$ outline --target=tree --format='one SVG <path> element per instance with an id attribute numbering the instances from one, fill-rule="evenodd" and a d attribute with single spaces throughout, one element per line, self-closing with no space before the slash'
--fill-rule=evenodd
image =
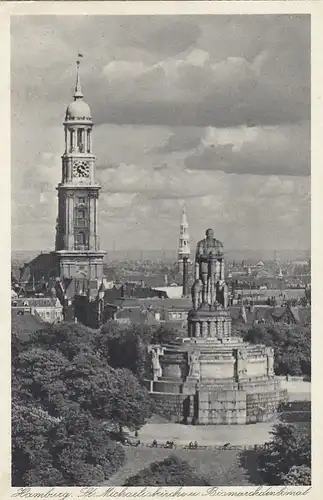
<path id="1" fill-rule="evenodd" d="M 46 486 L 65 484 L 59 471 L 55 470 L 52 463 L 52 459 L 49 448 L 50 434 L 60 423 L 58 419 L 52 418 L 41 407 L 34 405 L 26 405 L 24 401 L 16 400 L 12 405 L 12 482 L 14 486 L 35 485 L 40 486 L 45 485 L 44 481 L 46 476 L 45 471 L 51 471 L 54 475 L 48 474 Z M 37 483 L 33 482 L 37 475 Z"/>
<path id="2" fill-rule="evenodd" d="M 152 342 L 150 343 L 157 344 L 166 344 L 173 340 L 175 338 L 183 335 L 178 327 L 174 326 L 175 327 L 166 327 L 162 324 L 154 333 L 152 338 Z"/>
<path id="3" fill-rule="evenodd" d="M 262 344 L 273 347 L 275 352 L 274 367 L 276 375 L 302 375 L 311 376 L 311 332 L 310 327 L 295 325 L 283 325 L 278 323 L 273 325 L 256 325 L 249 329 L 240 330 L 245 340 L 254 344 Z"/>
<path id="4" fill-rule="evenodd" d="M 33 333 L 28 340 L 24 341 L 25 348 L 34 347 L 39 347 L 43 349 L 53 349 L 58 351 L 64 355 L 71 362 L 75 356 L 81 352 L 92 352 L 94 349 L 94 331 L 80 324 L 64 322 L 57 324 L 48 324 L 41 329 Z"/>
<path id="5" fill-rule="evenodd" d="M 99 352 L 106 357 L 107 360 L 110 365 L 115 368 L 126 368 L 130 370 L 139 378 L 143 378 L 145 373 L 145 368 L 147 361 L 147 347 L 141 335 L 130 329 L 126 329 L 115 332 L 111 335 L 100 336 L 98 342 Z"/>
<path id="6" fill-rule="evenodd" d="M 67 483 L 71 485 L 96 485 L 109 477 L 124 463 L 125 459 L 124 451 L 120 445 L 111 440 L 109 431 L 104 423 L 96 419 L 88 412 L 76 410 L 71 410 L 64 418 L 63 423 L 65 425 L 58 429 L 53 439 L 54 445 L 52 449 L 53 463 L 62 473 Z M 78 439 L 80 435 L 83 439 Z"/>
<path id="7" fill-rule="evenodd" d="M 133 325 L 130 327 L 122 328 L 118 325 L 108 324 L 103 326 L 100 333 L 96 337 L 96 347 L 98 351 L 108 362 L 113 368 L 126 368 L 132 371 L 140 380 L 147 376 L 148 356 L 147 347 L 151 342 L 156 328 L 143 325 Z"/>
<path id="8" fill-rule="evenodd" d="M 168 457 L 162 461 L 152 463 L 148 468 L 144 469 L 137 474 L 127 479 L 127 480 L 124 486 L 210 486 L 206 479 L 196 474 L 187 462 L 180 459 L 174 455 Z"/>
<path id="9" fill-rule="evenodd" d="M 146 377 L 150 377 L 149 368 L 149 358 L 147 348 L 148 345 L 153 344 L 167 343 L 175 338 L 179 334 L 174 329 L 166 328 L 163 326 L 158 327 L 143 325 L 134 325 L 123 328 L 116 324 L 111 322 L 102 326 L 100 333 L 96 335 L 96 348 L 100 355 L 105 358 L 112 367 L 117 368 L 127 368 L 141 380 Z"/>
<path id="10" fill-rule="evenodd" d="M 12 399 L 13 403 L 12 420 L 12 475 L 14 484 L 19 486 L 30 485 L 46 486 L 57 485 L 75 486 L 97 484 L 111 476 L 124 461 L 124 451 L 112 438 L 107 425 L 110 421 L 121 429 L 125 426 L 131 429 L 139 429 L 146 421 L 152 413 L 152 401 L 147 390 L 141 385 L 137 377 L 129 369 L 113 369 L 101 354 L 96 352 L 93 338 L 89 334 L 89 330 L 82 327 L 79 332 L 69 325 L 58 329 L 58 336 L 54 335 L 55 329 L 50 328 L 31 336 L 25 341 L 21 341 L 17 335 L 13 337 Z M 72 332 L 69 340 L 67 332 Z"/>
<path id="11" fill-rule="evenodd" d="M 127 369 L 118 369 L 114 372 L 116 383 L 111 393 L 111 397 L 113 401 L 113 408 L 111 418 L 111 420 L 118 424 L 121 430 L 125 426 L 133 430 L 138 429 L 144 425 L 148 418 L 152 415 L 153 407 L 153 400 L 149 399 L 149 394 L 146 388 L 141 385 L 136 377 Z"/>
<path id="12" fill-rule="evenodd" d="M 15 393 L 19 392 L 20 398 L 24 394 L 26 399 L 29 399 L 35 403 L 39 403 L 42 407 L 54 415 L 58 414 L 60 410 L 64 406 L 66 399 L 66 389 L 64 377 L 64 373 L 68 366 L 68 360 L 60 353 L 54 350 L 44 350 L 38 347 L 23 350 L 16 358 L 16 362 L 13 372 Z"/>
<path id="13" fill-rule="evenodd" d="M 284 484 L 284 480 L 288 475 L 290 481 L 294 473 L 290 472 L 293 467 L 303 467 L 311 468 L 311 443 L 310 424 L 305 424 L 298 426 L 283 423 L 275 425 L 272 433 L 273 438 L 268 447 L 259 456 L 259 469 L 264 481 L 268 484 L 275 485 Z"/>
<path id="14" fill-rule="evenodd" d="M 105 425 L 92 417 L 90 413 L 77 410 L 70 410 L 61 418 L 54 418 L 41 408 L 22 403 L 13 405 L 12 417 L 12 481 L 14 486 L 72 486 L 95 485 L 110 477 L 125 461 L 125 456 L 122 447 L 112 440 Z"/>
<path id="15" fill-rule="evenodd" d="M 101 360 L 92 355 L 78 355 L 73 362 L 64 372 L 64 381 L 66 385 L 69 400 L 79 404 L 83 410 L 90 411 L 93 416 L 98 419 L 113 422 L 121 428 L 125 426 L 131 429 L 138 429 L 145 423 L 152 413 L 152 401 L 146 388 L 142 386 L 137 378 L 128 369 L 114 369 L 109 366 L 104 364 Z"/>
<path id="16" fill-rule="evenodd" d="M 305 465 L 299 466 L 292 466 L 288 473 L 282 477 L 282 482 L 284 485 L 301 486 L 311 485 L 311 468 Z"/>

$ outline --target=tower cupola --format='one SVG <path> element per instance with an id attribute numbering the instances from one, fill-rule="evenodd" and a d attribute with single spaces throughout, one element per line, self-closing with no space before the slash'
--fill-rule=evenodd
<path id="1" fill-rule="evenodd" d="M 84 101 L 81 87 L 80 74 L 80 58 L 78 58 L 77 63 L 77 70 L 76 81 L 74 91 L 74 99 L 68 106 L 66 110 L 65 122 L 87 122 L 92 122 L 91 111 L 89 105 Z"/>

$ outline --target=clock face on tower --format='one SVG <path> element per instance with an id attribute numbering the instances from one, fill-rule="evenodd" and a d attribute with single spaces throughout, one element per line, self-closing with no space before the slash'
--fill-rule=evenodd
<path id="1" fill-rule="evenodd" d="M 80 178 L 84 178 L 89 177 L 90 169 L 90 165 L 88 161 L 82 160 L 75 160 L 73 163 L 73 175 L 76 177 Z"/>

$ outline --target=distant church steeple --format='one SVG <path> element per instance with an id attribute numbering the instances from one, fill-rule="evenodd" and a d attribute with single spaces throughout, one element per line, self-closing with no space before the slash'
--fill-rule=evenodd
<path id="1" fill-rule="evenodd" d="M 184 204 L 182 209 L 182 213 L 180 225 L 179 247 L 178 250 L 178 260 L 179 270 L 182 274 L 183 270 L 183 261 L 186 257 L 187 261 L 189 261 L 191 256 L 190 245 L 189 229 L 186 210 L 186 205 Z"/>

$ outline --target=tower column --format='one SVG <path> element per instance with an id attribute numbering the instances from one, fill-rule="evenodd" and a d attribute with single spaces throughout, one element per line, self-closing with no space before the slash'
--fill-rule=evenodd
<path id="1" fill-rule="evenodd" d="M 72 181 L 72 163 L 69 158 L 67 165 L 67 170 L 68 176 L 67 174 L 68 180 L 68 182 L 71 183 Z"/>
<path id="2" fill-rule="evenodd" d="M 221 278 L 221 264 L 219 260 L 217 258 L 215 266 L 215 280 L 216 282 L 220 280 Z"/>
<path id="3" fill-rule="evenodd" d="M 207 321 L 202 321 L 201 324 L 201 335 L 203 338 L 207 338 L 208 336 L 208 325 Z"/>
<path id="4" fill-rule="evenodd" d="M 95 246 L 96 250 L 99 250 L 100 245 L 99 234 L 99 221 L 98 214 L 99 216 L 98 205 L 98 194 L 96 194 L 95 197 L 95 238 Z"/>
<path id="5" fill-rule="evenodd" d="M 93 149 L 92 136 L 92 132 L 90 128 L 89 133 L 89 147 L 91 153 Z"/>
<path id="6" fill-rule="evenodd" d="M 224 280 L 225 278 L 225 268 L 224 261 L 225 260 L 221 259 L 221 279 Z"/>
<path id="7" fill-rule="evenodd" d="M 94 195 L 91 193 L 89 196 L 89 213 L 90 225 L 89 246 L 90 250 L 95 250 L 95 217 L 96 219 L 95 200 Z"/>
<path id="8" fill-rule="evenodd" d="M 67 210 L 68 216 L 68 250 L 74 250 L 74 201 L 73 194 L 69 193 L 67 196 L 68 206 Z"/>

